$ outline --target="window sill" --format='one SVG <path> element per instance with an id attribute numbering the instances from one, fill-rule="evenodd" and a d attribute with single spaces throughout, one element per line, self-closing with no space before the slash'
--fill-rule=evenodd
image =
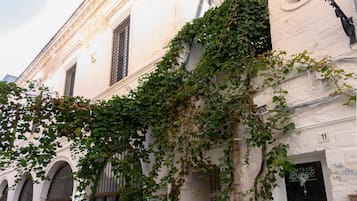
<path id="1" fill-rule="evenodd" d="M 281 9 L 285 11 L 292 11 L 297 9 L 303 6 L 309 2 L 311 1 L 309 0 L 301 0 L 297 2 L 293 3 L 292 2 L 288 2 L 288 0 L 282 0 L 281 3 Z"/>

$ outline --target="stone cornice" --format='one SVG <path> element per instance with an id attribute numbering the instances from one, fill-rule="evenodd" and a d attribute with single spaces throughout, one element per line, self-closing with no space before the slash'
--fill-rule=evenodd
<path id="1" fill-rule="evenodd" d="M 93 13 L 106 1 L 104 0 L 94 0 L 96 1 L 88 0 L 84 0 L 83 2 L 66 22 L 52 38 L 40 52 L 18 78 L 17 83 L 21 86 L 25 85 L 27 81 L 33 77 L 35 73 L 39 71 L 47 62 L 53 58 L 53 56 L 59 56 L 56 54 L 61 47 L 74 35 Z"/>

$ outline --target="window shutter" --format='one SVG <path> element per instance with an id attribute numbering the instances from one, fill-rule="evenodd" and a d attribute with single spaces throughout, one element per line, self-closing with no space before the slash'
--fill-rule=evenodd
<path id="1" fill-rule="evenodd" d="M 110 83 L 111 85 L 127 76 L 128 72 L 128 59 L 129 41 L 130 21 L 130 17 L 128 17 L 114 30 L 113 35 L 113 44 L 112 61 L 111 78 Z"/>

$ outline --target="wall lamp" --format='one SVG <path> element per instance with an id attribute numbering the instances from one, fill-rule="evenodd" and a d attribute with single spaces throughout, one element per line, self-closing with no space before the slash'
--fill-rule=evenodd
<path id="1" fill-rule="evenodd" d="M 352 17 L 348 18 L 345 14 L 337 4 L 334 0 L 324 0 L 327 1 L 334 9 L 335 7 L 335 12 L 337 17 L 340 18 L 342 25 L 343 28 L 347 36 L 349 37 L 350 41 L 350 46 L 355 43 L 357 42 L 356 37 L 355 28 L 353 22 Z"/>

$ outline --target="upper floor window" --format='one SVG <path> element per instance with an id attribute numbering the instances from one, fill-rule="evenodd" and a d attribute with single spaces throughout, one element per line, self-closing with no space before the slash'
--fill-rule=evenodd
<path id="1" fill-rule="evenodd" d="M 113 33 L 113 42 L 112 63 L 111 74 L 110 83 L 111 85 L 127 76 L 128 72 L 128 60 L 129 40 L 130 20 L 130 16 L 129 16 L 116 28 L 115 29 Z"/>
<path id="2" fill-rule="evenodd" d="M 72 66 L 66 73 L 65 87 L 64 94 L 66 96 L 73 96 L 74 84 L 75 80 L 76 66 L 76 65 Z"/>

